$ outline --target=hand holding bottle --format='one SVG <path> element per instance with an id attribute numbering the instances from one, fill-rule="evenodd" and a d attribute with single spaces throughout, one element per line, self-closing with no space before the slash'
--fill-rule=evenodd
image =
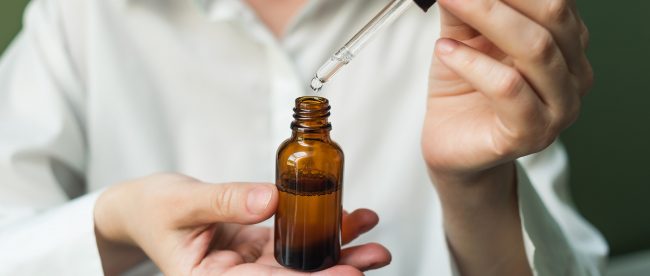
<path id="1" fill-rule="evenodd" d="M 166 275 L 304 275 L 280 266 L 274 259 L 272 229 L 248 225 L 263 221 L 274 214 L 278 200 L 278 192 L 273 184 L 253 183 L 238 183 L 211 185 L 183 175 L 161 174 L 122 183 L 109 188 L 98 199 L 95 209 L 95 222 L 97 241 L 105 273 L 111 275 L 119 274 L 143 259 L 146 254 L 161 270 Z M 313 275 L 362 275 L 361 271 L 380 267 L 390 263 L 390 254 L 383 246 L 376 244 L 367 244 L 344 249 L 338 265 Z M 342 237 L 345 244 L 374 227 L 379 219 L 373 211 L 361 209 L 344 216 Z"/>

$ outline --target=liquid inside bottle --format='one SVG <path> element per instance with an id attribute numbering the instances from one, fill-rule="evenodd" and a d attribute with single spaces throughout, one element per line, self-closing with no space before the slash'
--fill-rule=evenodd
<path id="1" fill-rule="evenodd" d="M 327 119 L 329 115 L 329 105 L 326 99 L 319 97 L 303 97 L 297 98 L 291 137 L 282 144 L 278 150 L 276 172 L 276 184 L 280 193 L 279 203 L 275 218 L 275 258 L 283 266 L 302 271 L 317 271 L 333 266 L 339 261 L 341 244 L 341 219 L 342 213 L 341 196 L 343 165 L 343 153 L 339 146 L 330 139 L 329 134 L 331 127 Z"/>

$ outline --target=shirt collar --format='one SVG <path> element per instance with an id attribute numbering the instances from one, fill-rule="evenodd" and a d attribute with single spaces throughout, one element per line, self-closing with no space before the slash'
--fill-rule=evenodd
<path id="1" fill-rule="evenodd" d="M 192 2 L 197 9 L 212 20 L 224 21 L 237 18 L 246 17 L 247 10 L 245 4 L 240 0 L 185 0 Z M 128 6 L 130 4 L 142 4 L 148 2 L 155 2 L 158 0 L 122 0 L 122 5 Z"/>
<path id="2" fill-rule="evenodd" d="M 207 16 L 212 20 L 219 21 L 225 21 L 237 18 L 253 16 L 243 3 L 239 0 L 193 0 L 198 8 Z"/>
<path id="3" fill-rule="evenodd" d="M 255 16 L 251 9 L 241 0 L 185 0 L 190 1 L 196 6 L 198 10 L 211 20 L 216 21 L 245 20 L 254 18 Z M 321 4 L 337 4 L 337 2 L 342 0 L 335 1 L 331 0 L 322 1 L 314 0 L 309 0 L 304 10 L 312 10 L 317 8 Z M 155 2 L 158 0 L 123 0 L 124 4 L 135 2 L 145 2 L 150 1 Z M 363 2 L 360 0 L 354 0 L 356 1 Z"/>
<path id="4" fill-rule="evenodd" d="M 256 16 L 252 10 L 241 0 L 192 0 L 203 13 L 208 16 L 211 20 L 220 21 L 248 19 L 249 20 L 255 18 Z M 308 0 L 300 14 L 296 15 L 298 17 L 306 12 L 315 8 L 320 4 L 327 2 L 333 2 L 332 0 L 324 1 L 312 0 Z"/>

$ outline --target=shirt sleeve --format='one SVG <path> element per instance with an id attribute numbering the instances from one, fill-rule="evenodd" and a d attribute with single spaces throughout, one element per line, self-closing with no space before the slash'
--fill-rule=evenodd
<path id="1" fill-rule="evenodd" d="M 24 28 L 0 60 L 0 275 L 102 275 L 102 269 L 95 241 L 92 211 L 98 193 L 87 193 L 83 179 L 86 157 L 84 130 L 83 86 L 71 58 L 58 1 L 35 0 L 31 2 L 25 15 Z"/>
<path id="2" fill-rule="evenodd" d="M 575 276 L 602 274 L 608 249 L 605 241 L 598 231 L 579 215 L 571 199 L 568 188 L 568 159 L 561 142 L 557 141 L 548 148 L 541 152 L 518 160 L 517 165 L 519 208 L 527 256 L 535 275 L 546 276 L 570 275 Z"/>

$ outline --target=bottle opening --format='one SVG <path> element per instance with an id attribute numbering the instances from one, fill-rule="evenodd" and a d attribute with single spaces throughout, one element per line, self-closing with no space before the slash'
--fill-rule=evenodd
<path id="1" fill-rule="evenodd" d="M 329 108 L 329 102 L 326 98 L 315 96 L 304 96 L 296 99 L 296 109 L 301 110 L 320 110 L 324 108 L 330 109 Z"/>
<path id="2" fill-rule="evenodd" d="M 328 121 L 330 107 L 329 102 L 326 98 L 315 96 L 304 96 L 296 99 L 295 101 L 294 114 L 293 116 L 295 120 L 292 124 L 292 129 L 297 130 L 307 131 L 327 129 L 331 129 L 331 125 Z"/>

